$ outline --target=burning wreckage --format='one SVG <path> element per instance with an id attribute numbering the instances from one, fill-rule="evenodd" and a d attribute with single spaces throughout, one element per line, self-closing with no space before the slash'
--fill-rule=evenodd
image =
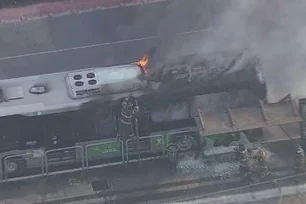
<path id="1" fill-rule="evenodd" d="M 206 57 L 195 55 L 184 56 L 175 61 L 170 60 L 160 65 L 150 66 L 150 54 L 146 54 L 140 61 L 131 64 L 99 68 L 93 68 L 74 71 L 1 80 L 0 122 L 2 133 L 0 145 L 0 156 L 4 162 L 0 171 L 1 178 L 5 179 L 26 174 L 25 170 L 33 168 L 42 169 L 42 173 L 63 165 L 71 169 L 71 163 L 77 163 L 83 168 L 90 168 L 94 166 L 104 166 L 133 161 L 137 161 L 140 157 L 148 159 L 164 155 L 167 147 L 171 144 L 175 144 L 180 152 L 189 151 L 193 149 L 235 145 L 245 141 L 251 142 L 260 141 L 263 137 L 262 129 L 266 127 L 298 122 L 302 120 L 293 101 L 289 97 L 275 104 L 267 104 L 264 99 L 266 94 L 266 88 L 264 82 L 260 77 L 259 64 L 256 58 L 244 53 L 232 54 L 221 53 Z"/>

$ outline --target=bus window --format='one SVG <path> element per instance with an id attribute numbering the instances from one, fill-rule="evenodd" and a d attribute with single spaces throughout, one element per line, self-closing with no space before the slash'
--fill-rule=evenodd
<path id="1" fill-rule="evenodd" d="M 186 102 L 181 102 L 177 103 L 170 104 L 163 106 L 153 107 L 151 110 L 151 122 L 152 122 L 150 126 L 151 132 L 156 132 L 174 129 L 186 127 L 195 125 L 195 123 L 194 119 L 190 117 L 190 113 L 189 104 Z"/>
<path id="2" fill-rule="evenodd" d="M 8 116 L 6 117 L 0 117 L 0 130 L 1 128 L 0 137 L 0 152 L 3 152 L 18 149 L 18 145 L 19 141 L 20 130 L 18 127 L 18 126 L 20 123 L 20 116 Z"/>
<path id="3" fill-rule="evenodd" d="M 111 116 L 111 107 L 106 105 L 104 106 L 100 106 L 93 110 L 93 114 L 94 112 L 93 116 L 98 120 L 104 121 L 109 119 Z"/>
<path id="4" fill-rule="evenodd" d="M 157 123 L 174 121 L 188 119 L 190 116 L 189 110 L 189 106 L 187 102 L 181 102 L 177 103 L 174 103 L 170 104 L 160 105 L 151 109 L 151 118 L 152 122 Z"/>
<path id="5" fill-rule="evenodd" d="M 100 106 L 99 106 L 92 115 L 92 120 L 95 126 L 97 133 L 97 135 L 101 138 L 107 138 L 114 137 L 116 136 L 115 131 L 115 126 L 114 115 L 112 106 L 104 105 Z"/>
<path id="6" fill-rule="evenodd" d="M 45 125 L 41 119 L 40 117 L 35 117 L 37 116 L 30 117 L 22 116 L 21 122 L 19 123 L 20 127 L 19 149 L 28 149 L 42 147 L 44 146 L 45 134 Z"/>
<path id="7" fill-rule="evenodd" d="M 74 135 L 72 123 L 72 118 L 64 114 L 53 114 L 55 115 L 50 115 L 42 116 L 46 124 L 46 137 L 47 143 L 46 145 L 47 149 L 53 149 L 67 147 L 74 146 L 75 144 L 74 139 Z"/>
<path id="8" fill-rule="evenodd" d="M 75 117 L 74 120 L 74 125 L 76 133 L 76 138 L 77 142 L 80 142 L 106 138 L 115 137 L 115 125 L 113 112 L 111 107 L 106 105 L 100 106 L 95 106 L 91 108 L 77 112 Z"/>
<path id="9" fill-rule="evenodd" d="M 76 116 L 73 120 L 76 138 L 76 142 L 81 142 L 91 140 L 97 138 L 96 132 L 96 128 L 92 120 L 89 116 L 85 111 L 79 111 Z"/>

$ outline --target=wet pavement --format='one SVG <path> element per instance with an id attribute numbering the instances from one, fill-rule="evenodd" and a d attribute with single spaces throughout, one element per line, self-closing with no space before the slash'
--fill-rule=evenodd
<path id="1" fill-rule="evenodd" d="M 305 194 L 301 194 L 301 195 L 288 196 L 284 197 L 279 197 L 271 199 L 269 199 L 257 202 L 245 203 L 246 204 L 273 204 L 277 203 L 278 204 L 304 204 L 306 200 L 306 196 Z"/>
<path id="2" fill-rule="evenodd" d="M 194 48 L 207 34 L 203 29 L 212 28 L 216 21 L 223 7 L 200 0 L 176 0 L 149 4 L 96 11 L 74 15 L 69 15 L 52 18 L 48 18 L 9 24 L 0 24 L 0 41 L 1 45 L 0 52 L 0 78 L 10 78 L 38 74 L 72 70 L 100 66 L 106 66 L 120 64 L 130 63 L 141 58 L 145 52 L 160 43 L 158 39 L 163 39 L 162 44 L 167 43 L 167 54 L 174 51 L 179 52 L 185 49 L 196 52 Z M 183 35 L 177 36 L 178 33 L 184 33 Z"/>
<path id="3" fill-rule="evenodd" d="M 198 188 L 204 185 L 209 185 L 212 187 L 206 187 L 208 191 L 212 192 L 220 189 L 234 187 L 238 182 L 227 183 L 227 179 L 236 178 L 238 173 L 238 163 L 234 161 L 211 163 L 206 163 L 200 158 L 196 158 L 194 153 L 181 155 L 176 172 L 170 170 L 167 160 L 161 160 L 143 161 L 140 169 L 137 163 L 126 164 L 117 166 L 59 175 L 36 179 L 1 184 L 0 191 L 0 202 L 11 201 L 14 203 L 19 203 L 15 200 L 22 200 L 23 204 L 44 202 L 53 203 L 67 202 L 72 200 L 80 202 L 85 199 L 95 199 L 97 193 L 106 196 L 108 192 L 121 192 L 121 196 L 139 191 L 139 194 L 145 194 L 160 193 L 156 186 L 163 186 L 162 191 L 172 191 L 171 186 L 175 187 L 176 183 L 183 182 L 188 182 L 177 187 L 177 191 L 192 188 Z M 262 145 L 268 153 L 268 157 L 270 168 L 289 168 L 293 166 L 293 157 L 291 149 L 295 147 L 295 141 L 283 141 L 275 143 Z M 199 183 L 194 183 L 193 180 L 203 180 Z M 210 183 L 217 181 L 218 179 L 221 183 Z M 181 196 L 178 192 L 175 196 Z M 117 196 L 116 199 L 121 198 Z"/>

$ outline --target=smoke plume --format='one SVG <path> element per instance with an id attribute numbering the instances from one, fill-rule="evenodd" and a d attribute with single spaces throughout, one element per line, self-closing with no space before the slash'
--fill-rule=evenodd
<path id="1" fill-rule="evenodd" d="M 306 73 L 305 65 L 306 43 L 306 24 L 305 20 L 306 14 L 305 10 L 306 6 L 306 1 L 298 0 L 279 0 L 275 1 L 267 0 L 250 0 L 246 1 L 242 0 L 232 0 L 230 5 L 227 10 L 220 15 L 219 21 L 214 35 L 207 39 L 210 43 L 203 44 L 203 50 L 217 50 L 223 47 L 223 49 L 248 49 L 260 58 L 263 69 L 263 73 L 268 89 L 267 98 L 269 102 L 276 102 L 289 93 L 291 93 L 294 97 L 301 96 L 301 88 L 305 82 L 304 77 Z"/>
<path id="2" fill-rule="evenodd" d="M 193 24 L 208 24 L 208 11 L 213 10 L 209 18 L 212 25 L 206 26 L 212 29 L 211 33 L 204 35 L 201 41 L 192 42 L 192 37 L 188 43 L 184 42 L 184 48 L 178 49 L 177 41 L 174 43 L 170 25 L 173 23 L 179 23 L 178 16 L 171 15 L 171 10 L 175 9 L 180 3 L 180 0 L 175 0 L 168 12 L 160 27 L 161 33 L 161 42 L 157 50 L 159 60 L 165 56 L 170 55 L 179 50 L 187 49 L 197 50 L 206 53 L 210 53 L 227 50 L 246 50 L 260 58 L 261 64 L 263 68 L 262 73 L 267 85 L 268 92 L 267 97 L 268 102 L 277 102 L 289 93 L 294 97 L 303 97 L 304 87 L 306 87 L 306 80 L 304 80 L 306 73 L 305 63 L 306 51 L 306 1 L 302 0 L 249 0 L 205 1 L 198 1 L 199 5 L 195 6 L 197 10 L 201 9 L 204 11 L 199 14 L 198 21 Z M 181 12 L 182 15 L 187 15 L 187 12 Z"/>

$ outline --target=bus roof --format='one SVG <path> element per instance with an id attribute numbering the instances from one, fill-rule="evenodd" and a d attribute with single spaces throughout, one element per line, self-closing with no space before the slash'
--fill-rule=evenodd
<path id="1" fill-rule="evenodd" d="M 78 72 L 83 73 L 87 70 L 91 70 L 98 75 L 105 75 L 105 69 L 109 69 L 116 70 L 116 68 L 135 69 L 135 65 L 122 65 L 120 66 L 116 66 L 104 68 L 93 68 L 81 70 L 48 74 L 39 75 L 16 78 L 0 80 L 1 95 L 0 110 L 0 117 L 19 114 L 31 116 L 36 115 L 40 115 L 63 112 L 75 110 L 79 109 L 81 105 L 87 102 L 92 101 L 98 98 L 102 100 L 107 98 L 107 100 L 115 98 L 120 98 L 130 93 L 115 94 L 111 96 L 104 97 L 94 96 L 88 97 L 72 98 L 69 94 L 70 89 L 72 89 L 68 84 L 66 79 L 69 74 L 74 73 L 78 74 Z M 29 91 L 32 86 L 43 85 L 48 90 L 44 93 L 38 94 L 34 94 Z M 137 91 L 131 93 L 137 95 Z M 101 85 L 98 82 L 97 85 Z"/>

